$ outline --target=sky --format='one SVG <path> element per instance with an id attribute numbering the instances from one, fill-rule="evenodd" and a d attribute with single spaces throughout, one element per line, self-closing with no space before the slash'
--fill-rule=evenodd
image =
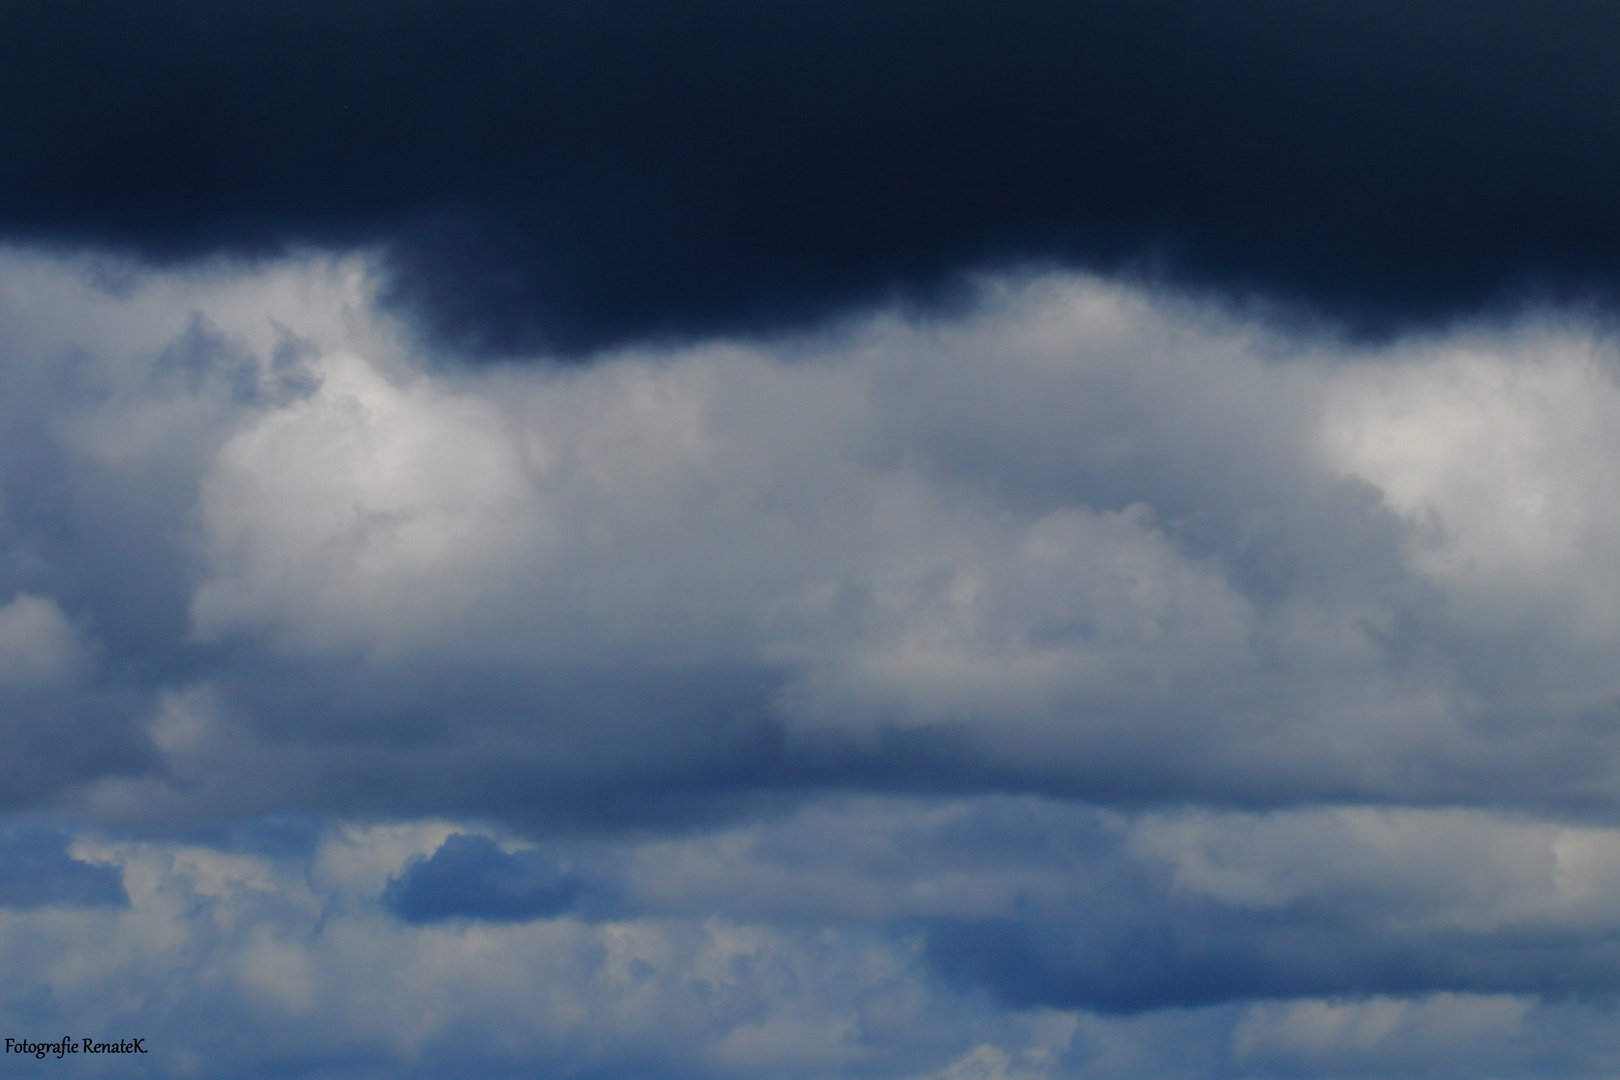
<path id="1" fill-rule="evenodd" d="M 1620 9 L 1586 0 L 1228 0 L 931 0 L 64 0 L 8 7 L 0 37 L 0 992 L 0 1077 L 697 1080 L 1613 1080 L 1620 1059 L 1620 155 Z"/>

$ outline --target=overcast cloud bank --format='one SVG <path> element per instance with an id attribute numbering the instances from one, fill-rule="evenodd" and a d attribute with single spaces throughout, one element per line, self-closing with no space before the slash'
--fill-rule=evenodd
<path id="1" fill-rule="evenodd" d="M 1612 69 L 1620 12 L 1588 0 L 1477 0 L 1414 5 L 1403 0 L 1247 0 L 1242 4 L 936 0 L 548 0 L 282 0 L 60 0 L 15 11 L 0 53 L 0 238 L 138 255 L 154 263 L 370 246 L 384 254 L 391 307 L 457 350 L 519 356 L 547 346 L 587 357 L 606 347 L 670 334 L 691 342 L 739 329 L 791 328 L 898 294 L 922 305 L 949 305 L 964 269 L 1043 259 L 1090 270 L 1137 269 L 1237 298 L 1259 291 L 1352 325 L 1384 331 L 1443 320 L 1511 295 L 1617 296 L 1620 162 L 1609 135 L 1620 118 Z"/>

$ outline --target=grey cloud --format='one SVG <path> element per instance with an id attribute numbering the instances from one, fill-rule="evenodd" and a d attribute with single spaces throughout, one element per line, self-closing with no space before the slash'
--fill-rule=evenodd
<path id="1" fill-rule="evenodd" d="M 945 974 L 994 987 L 1010 1000 L 1124 1011 L 1231 1000 L 1457 992 L 1613 1001 L 1620 988 L 1620 956 L 1611 948 L 1607 899 L 1615 885 L 1616 853 L 1613 831 L 1572 829 L 1456 812 L 1344 810 L 1256 819 L 1200 819 L 1200 815 L 1139 823 L 1127 845 L 1137 857 L 1104 889 L 1027 902 L 1020 914 L 940 921 L 930 940 L 930 954 Z M 1150 872 L 1157 862 L 1175 870 L 1168 881 Z"/>
<path id="2" fill-rule="evenodd" d="M 1011 1005 L 1128 1012 L 1260 999 L 1407 997 L 1443 993 L 1612 1001 L 1620 988 L 1620 956 L 1612 948 L 1614 890 L 1620 886 L 1620 841 L 1613 829 L 1564 825 L 1485 812 L 1344 808 L 1264 814 L 1217 814 L 1187 810 L 1131 816 L 1042 800 L 1000 798 L 940 803 L 864 801 L 816 805 L 785 819 L 637 846 L 609 871 L 627 910 L 693 915 L 712 910 L 773 923 L 923 928 L 929 959 L 941 974 L 965 987 L 989 987 Z"/>
<path id="3" fill-rule="evenodd" d="M 605 355 L 591 368 L 426 366 L 374 302 L 365 265 L 313 261 L 209 274 L 136 277 L 120 295 L 96 291 L 73 266 L 10 255 L 4 440 L 28 467 L 5 473 L 6 590 L 52 605 L 81 638 L 51 706 L 107 733 L 64 765 L 34 720 L 17 734 L 45 763 L 15 805 L 54 800 L 112 820 L 199 820 L 274 812 L 485 813 L 540 830 L 709 821 L 832 786 L 906 791 L 1033 790 L 1125 805 L 1187 800 L 1248 807 L 1331 800 L 1500 805 L 1594 814 L 1611 807 L 1615 745 L 1602 718 L 1620 693 L 1606 659 L 1617 638 L 1606 482 L 1619 403 L 1610 341 L 1579 321 L 1468 329 L 1369 349 L 1284 332 L 1176 298 L 1082 277 L 987 281 L 976 309 L 933 322 L 878 315 L 820 336 Z"/>

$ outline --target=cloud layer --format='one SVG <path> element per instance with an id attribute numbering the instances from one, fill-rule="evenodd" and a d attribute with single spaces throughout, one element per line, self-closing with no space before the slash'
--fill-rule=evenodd
<path id="1" fill-rule="evenodd" d="M 256 4 L 240 0 L 68 0 L 18 14 L 0 50 L 0 238 L 172 259 L 370 246 L 386 250 L 400 307 L 457 348 L 512 353 L 544 345 L 583 354 L 605 343 L 794 324 L 900 294 L 922 302 L 948 299 L 962 270 L 1035 261 L 1102 270 L 1145 261 L 1173 278 L 1240 295 L 1254 289 L 1372 327 L 1470 308 L 1507 290 L 1612 289 L 1616 274 L 1615 153 L 1608 136 L 1620 107 L 1609 64 L 1620 15 L 1581 0 L 1413 5 L 1394 0 L 1208 5 L 1169 0 L 1132 3 L 798 0 L 783 3 L 493 0 Z"/>
<path id="2" fill-rule="evenodd" d="M 1608 480 L 1620 455 L 1620 356 L 1601 325 L 1557 312 L 1367 345 L 1282 328 L 1173 293 L 1065 273 L 981 279 L 973 305 L 945 318 L 887 311 L 799 335 L 608 352 L 580 364 L 454 365 L 421 350 L 379 302 L 370 263 L 318 259 L 158 274 L 10 252 L 0 266 L 0 688 L 7 739 L 0 931 L 6 969 L 39 973 L 0 996 L 0 1020 L 30 1040 L 151 1033 L 148 1075 L 470 1075 L 939 1077 L 1020 1080 L 1122 1076 L 1603 1076 L 1616 1049 L 1605 1012 L 1620 987 L 1613 914 L 1620 859 L 1614 825 L 1620 590 Z"/>
<path id="3" fill-rule="evenodd" d="M 538 1068 L 568 1076 L 890 1076 L 998 1080 L 1141 1076 L 1603 1076 L 1616 1048 L 1609 998 L 1620 969 L 1608 951 L 1620 840 L 1614 830 L 1550 826 L 1474 812 L 1335 810 L 1265 816 L 1177 813 L 1130 816 L 1023 798 L 970 800 L 827 800 L 789 816 L 694 837 L 549 845 L 549 852 L 443 821 L 383 826 L 266 822 L 205 843 L 80 837 L 69 850 L 86 873 L 117 872 L 129 894 L 125 904 L 0 911 L 0 949 L 12 969 L 39 972 L 35 985 L 8 984 L 0 1005 L 7 1027 L 37 1040 L 58 1028 L 146 1038 L 149 1056 L 132 1059 L 129 1075 L 511 1075 Z M 563 910 L 419 919 L 398 909 L 400 875 L 474 854 L 489 864 L 566 866 L 583 891 Z M 1045 975 L 1061 970 L 1070 1001 L 1034 1002 L 1051 984 L 1016 977 L 1017 951 L 998 950 L 988 984 L 1025 1000 L 992 999 L 963 978 L 963 937 L 946 926 L 988 916 L 1021 923 L 1044 943 Z M 1317 985 L 1247 1002 L 1243 977 L 1265 962 Z M 1388 987 L 1378 967 L 1399 944 L 1403 966 L 1460 988 Z M 1084 1003 L 1085 987 L 1133 986 L 1135 1014 Z M 1608 988 L 1596 1001 L 1532 986 L 1536 960 L 1563 982 Z M 1076 933 L 1100 938 L 1108 947 L 1070 952 Z M 90 1075 L 96 1061 L 70 1058 L 51 1066 Z M 1220 990 L 1207 1002 L 1185 1000 L 1198 985 Z M 8 1058 L 7 1076 L 38 1065 Z M 1207 981 L 1222 960 L 1230 978 Z"/>
<path id="4" fill-rule="evenodd" d="M 1612 808 L 1619 584 L 1608 558 L 1619 523 L 1605 505 L 1619 404 L 1612 345 L 1589 326 L 1528 321 L 1507 332 L 1457 331 L 1367 351 L 1284 334 L 1176 300 L 1082 277 L 987 283 L 974 313 L 939 322 L 875 316 L 821 336 L 605 356 L 590 367 L 424 368 L 371 305 L 361 268 L 317 263 L 207 284 L 188 308 L 163 296 L 181 277 L 115 298 L 23 261 L 36 282 L 54 281 L 42 317 L 12 306 L 17 412 L 6 435 L 39 467 L 7 478 L 12 694 L 112 711 L 121 752 L 91 766 L 76 743 L 40 749 L 49 802 L 152 821 L 308 810 L 483 813 L 547 828 L 726 811 L 728 803 L 823 787 L 1037 791 L 1129 806 L 1187 799 L 1248 808 L 1356 800 L 1606 813 Z M 149 342 L 28 344 L 30 318 L 152 325 Z"/>

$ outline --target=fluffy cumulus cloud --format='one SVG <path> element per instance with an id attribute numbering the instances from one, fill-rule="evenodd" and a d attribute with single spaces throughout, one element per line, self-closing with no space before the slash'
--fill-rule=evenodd
<path id="1" fill-rule="evenodd" d="M 1072 1076 L 1607 1076 L 1620 1049 L 1608 1014 L 1620 986 L 1620 777 L 1620 522 L 1610 490 L 1620 456 L 1620 352 L 1601 322 L 1554 311 L 1365 343 L 1106 278 L 1052 272 L 989 276 L 950 314 L 881 307 L 818 329 L 471 366 L 426 347 L 380 303 L 374 263 L 316 256 L 165 271 L 12 251 L 0 256 L 0 726 L 6 737 L 0 919 L 0 1022 L 14 1040 L 145 1038 L 149 1053 L 115 1060 L 82 1053 L 50 1068 L 143 1075 L 528 1075 L 1056 1080 Z M 10 1053 L 0 1073 L 41 1066 Z"/>

